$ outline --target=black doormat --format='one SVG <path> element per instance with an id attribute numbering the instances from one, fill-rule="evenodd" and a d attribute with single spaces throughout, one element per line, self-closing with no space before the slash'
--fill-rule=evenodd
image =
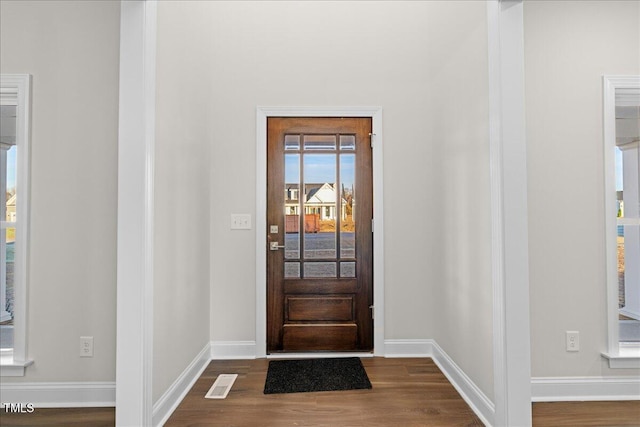
<path id="1" fill-rule="evenodd" d="M 291 360 L 271 360 L 269 364 L 264 390 L 264 394 L 307 392 L 364 389 L 371 389 L 372 387 L 365 370 L 359 358 L 334 358 Z"/>

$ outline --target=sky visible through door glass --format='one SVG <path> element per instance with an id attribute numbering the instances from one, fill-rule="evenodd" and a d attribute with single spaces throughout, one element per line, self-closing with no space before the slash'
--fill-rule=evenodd
<path id="1" fill-rule="evenodd" d="M 309 163 L 305 162 L 305 181 L 308 183 L 326 183 L 335 184 L 335 156 L 323 156 L 313 155 L 314 163 Z M 299 159 L 295 156 L 285 156 L 285 183 L 298 183 L 298 168 L 296 163 Z M 349 182 L 345 179 L 355 176 L 354 162 L 342 162 L 341 167 L 341 171 L 344 187 L 349 188 L 353 187 L 353 182 Z"/>

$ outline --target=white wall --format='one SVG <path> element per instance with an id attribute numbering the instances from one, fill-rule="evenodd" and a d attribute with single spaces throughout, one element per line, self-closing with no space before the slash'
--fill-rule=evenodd
<path id="1" fill-rule="evenodd" d="M 209 342 L 209 280 L 210 170 L 209 147 L 211 140 L 211 66 L 210 40 L 207 36 L 208 16 L 183 7 L 177 2 L 158 2 L 156 133 L 155 158 L 154 306 L 153 399 L 155 403 Z M 202 2 L 199 7 L 207 9 L 206 3 Z"/>
<path id="2" fill-rule="evenodd" d="M 429 155 L 430 144 L 416 144 L 416 139 L 424 139 L 422 117 L 427 116 L 427 105 L 422 101 L 427 92 L 421 85 L 428 64 L 417 48 L 427 43 L 427 35 L 423 28 L 427 5 L 419 3 L 404 5 L 404 11 L 384 3 L 325 3 L 321 2 L 279 3 L 240 2 L 236 3 L 216 3 L 211 25 L 214 32 L 214 92 L 217 96 L 213 118 L 216 130 L 213 151 L 213 204 L 218 206 L 212 211 L 212 336 L 214 340 L 255 340 L 255 259 L 253 253 L 256 229 L 250 233 L 229 230 L 229 213 L 234 212 L 255 212 L 255 106 L 260 105 L 380 105 L 384 107 L 386 198 L 387 207 L 414 204 L 416 213 L 428 211 L 427 199 L 433 191 L 425 174 L 432 159 Z M 422 269 L 419 253 L 424 251 L 425 242 L 420 239 L 406 240 L 407 232 L 415 230 L 399 210 L 387 208 L 384 215 L 392 230 L 385 235 L 389 246 L 401 245 L 407 249 L 402 254 L 387 250 L 387 338 L 423 337 L 428 314 L 421 301 L 427 301 L 427 289 L 421 281 L 431 273 Z M 417 221 L 417 227 L 423 227 L 426 221 Z M 425 197 L 415 198 L 416 190 Z"/>
<path id="3" fill-rule="evenodd" d="M 0 2 L 0 72 L 5 73 L 28 73 L 34 75 L 32 80 L 31 239 L 29 278 L 28 355 L 36 361 L 23 378 L 3 378 L 1 382 L 94 381 L 115 381 L 116 224 L 119 32 L 119 2 L 97 2 L 5 1 Z M 94 336 L 94 358 L 79 358 L 79 336 Z"/>
<path id="4" fill-rule="evenodd" d="M 161 2 L 159 6 L 156 196 L 154 401 L 160 396 L 208 340 L 255 340 L 255 232 L 229 231 L 229 213 L 255 212 L 255 105 L 381 105 L 384 109 L 386 339 L 435 339 L 488 396 L 492 396 L 486 65 L 486 13 L 482 2 L 274 2 Z M 32 243 L 30 273 L 29 355 L 36 360 L 25 376 L 2 381 L 113 381 L 115 374 L 116 178 L 119 9 L 118 2 L 4 1 L 0 3 L 0 72 L 33 74 L 32 174 Z M 640 10 L 637 2 L 526 2 L 525 9 L 526 80 L 531 278 L 532 376 L 626 375 L 637 371 L 609 370 L 599 353 L 606 348 L 602 166 L 602 74 L 640 74 Z M 95 358 L 78 358 L 78 336 L 95 336 Z M 581 352 L 564 352 L 565 330 L 581 331 Z"/>
<path id="5" fill-rule="evenodd" d="M 429 177 L 438 187 L 437 203 L 429 199 L 431 213 L 428 218 L 435 225 L 423 238 L 436 240 L 435 254 L 426 255 L 439 263 L 428 267 L 438 269 L 439 281 L 431 284 L 428 298 L 431 302 L 432 337 L 473 380 L 489 398 L 493 398 L 493 324 L 492 320 L 493 298 L 491 271 L 491 224 L 489 152 L 488 58 L 486 8 L 485 3 L 473 4 L 466 2 L 440 12 L 429 20 L 431 47 L 428 58 L 431 65 L 425 83 L 430 90 L 425 100 L 430 106 L 429 119 L 424 121 L 429 132 L 429 141 L 433 146 L 434 168 Z"/>
<path id="6" fill-rule="evenodd" d="M 260 105 L 380 105 L 384 110 L 386 339 L 436 339 L 487 396 L 492 396 L 490 247 L 485 4 L 479 2 L 159 2 L 155 223 L 154 356 L 154 402 L 158 399 L 209 339 L 216 341 L 255 340 L 255 232 L 229 230 L 229 213 L 250 213 L 255 216 L 255 106 Z M 112 347 L 115 342 L 115 195 L 117 121 L 118 3 L 12 3 L 2 1 L 2 72 L 34 72 L 34 100 L 43 103 L 38 81 L 47 76 L 52 104 L 34 106 L 34 161 L 41 171 L 34 178 L 34 208 L 47 214 L 34 220 L 34 233 L 40 236 L 33 253 L 39 269 L 33 276 L 44 292 L 34 295 L 38 314 L 32 324 L 44 328 L 33 348 L 48 345 L 46 356 L 33 353 L 37 363 L 57 363 L 45 379 L 77 380 L 64 366 L 76 355 L 78 335 L 95 335 L 97 356 L 104 334 L 110 334 Z M 16 31 L 31 49 L 14 55 L 28 57 L 31 70 L 11 68 L 5 43 Z M 83 231 L 70 237 L 57 226 L 64 222 L 66 206 L 74 206 Z M 111 346 L 109 364 L 91 380 L 114 379 L 114 353 Z M 78 259 L 79 271 L 57 269 L 70 253 Z M 76 127 L 55 128 L 51 115 L 62 116 Z M 63 345 L 52 337 L 59 331 L 69 335 Z M 66 291 L 62 297 L 45 285 L 53 283 Z M 77 310 L 78 301 L 87 300 L 92 311 Z M 83 133 L 84 138 L 62 138 L 62 132 Z M 71 175 L 74 179 L 65 192 L 58 188 Z M 102 192 L 89 191 L 104 181 L 109 185 Z M 210 297 L 201 282 L 210 276 Z M 59 345 L 64 357 L 48 350 Z M 98 364 L 100 356 L 81 363 Z M 104 42 L 99 47 L 90 44 L 95 38 Z M 65 90 L 73 91 L 70 105 Z M 59 251 L 60 240 L 70 243 Z M 64 203 L 51 214 L 48 208 Z M 54 312 L 60 323 L 50 321 Z M 36 364 L 30 374 L 40 373 Z M 40 129 L 39 120 L 50 126 Z"/>
<path id="7" fill-rule="evenodd" d="M 280 105 L 383 106 L 385 202 L 385 339 L 436 339 L 487 395 L 492 396 L 490 242 L 488 147 L 488 116 L 486 6 L 481 2 L 214 2 L 209 6 L 213 64 L 212 158 L 211 263 L 211 336 L 214 341 L 255 340 L 255 235 L 266 230 L 230 231 L 229 214 L 238 213 L 264 214 L 255 211 L 255 107 Z"/>
<path id="8" fill-rule="evenodd" d="M 530 277 L 532 341 L 532 377 L 637 375 L 638 371 L 610 370 L 600 353 L 607 350 L 606 288 L 605 283 L 603 124 L 602 74 L 627 75 L 640 73 L 640 7 L 638 2 L 587 1 L 557 2 L 525 2 L 525 44 L 527 141 L 528 149 Z M 580 331 L 580 352 L 570 353 L 565 351 L 565 333 L 568 329 Z"/>

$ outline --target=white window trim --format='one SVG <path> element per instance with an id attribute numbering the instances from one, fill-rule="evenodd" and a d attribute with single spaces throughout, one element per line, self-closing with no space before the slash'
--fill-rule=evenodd
<path id="1" fill-rule="evenodd" d="M 0 79 L 0 105 L 17 105 L 16 138 L 18 169 L 17 182 L 19 194 L 17 198 L 16 237 L 14 273 L 14 344 L 13 351 L 4 351 L 0 356 L 0 376 L 24 376 L 25 368 L 34 362 L 27 358 L 27 304 L 28 260 L 30 184 L 29 180 L 30 138 L 30 100 L 31 76 L 27 74 L 1 74 Z"/>
<path id="2" fill-rule="evenodd" d="M 621 344 L 619 340 L 618 279 L 616 249 L 617 245 L 616 234 L 617 221 L 616 212 L 609 207 L 615 206 L 616 199 L 615 182 L 616 169 L 615 164 L 616 133 L 615 126 L 615 94 L 617 89 L 640 88 L 640 76 L 603 76 L 603 107 L 605 182 L 605 204 L 606 208 L 605 217 L 606 261 L 607 305 L 608 331 L 608 350 L 601 354 L 608 359 L 610 368 L 640 368 L 640 346 L 626 343 Z"/>

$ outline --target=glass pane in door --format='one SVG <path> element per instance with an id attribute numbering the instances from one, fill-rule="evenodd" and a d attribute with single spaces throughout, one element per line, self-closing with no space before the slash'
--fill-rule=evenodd
<path id="1" fill-rule="evenodd" d="M 300 278 L 300 263 L 298 262 L 285 262 L 284 265 L 285 266 L 284 271 L 284 277 L 287 278 Z"/>
<path id="2" fill-rule="evenodd" d="M 308 262 L 304 264 L 304 278 L 335 278 L 337 274 L 335 262 Z"/>
<path id="3" fill-rule="evenodd" d="M 336 202 L 338 196 L 336 186 L 336 154 L 311 154 L 305 153 L 303 162 L 304 192 L 304 259 L 335 259 L 337 255 L 336 234 L 337 215 Z"/>
<path id="4" fill-rule="evenodd" d="M 285 154 L 285 205 L 284 209 L 285 219 L 285 237 L 284 241 L 285 249 L 285 259 L 300 259 L 300 235 L 299 231 L 300 223 L 300 154 Z"/>
<path id="5" fill-rule="evenodd" d="M 340 244 L 340 256 L 342 259 L 347 258 L 355 258 L 355 218 L 354 214 L 355 204 L 355 154 L 340 154 L 340 175 L 341 201 Z"/>
<path id="6" fill-rule="evenodd" d="M 300 146 L 300 135 L 285 135 L 284 146 L 285 146 L 285 150 L 299 150 Z"/>
<path id="7" fill-rule="evenodd" d="M 340 135 L 340 149 L 344 151 L 355 151 L 355 135 Z"/>
<path id="8" fill-rule="evenodd" d="M 336 135 L 304 135 L 304 150 L 336 150 Z"/>

